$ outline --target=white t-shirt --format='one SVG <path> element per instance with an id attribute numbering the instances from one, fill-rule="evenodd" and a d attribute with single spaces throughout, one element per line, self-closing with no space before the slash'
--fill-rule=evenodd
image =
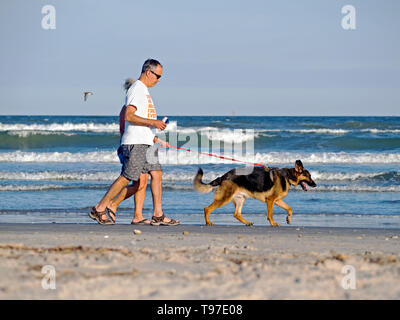
<path id="1" fill-rule="evenodd" d="M 137 109 L 135 113 L 137 116 L 148 119 L 157 119 L 157 114 L 153 102 L 149 93 L 148 89 L 144 83 L 137 79 L 129 89 L 127 93 L 126 106 L 132 105 L 135 106 Z M 121 141 L 121 144 L 143 144 L 152 145 L 154 144 L 153 140 L 155 135 L 153 131 L 150 127 L 145 126 L 135 125 L 125 120 L 125 129 L 124 134 Z"/>

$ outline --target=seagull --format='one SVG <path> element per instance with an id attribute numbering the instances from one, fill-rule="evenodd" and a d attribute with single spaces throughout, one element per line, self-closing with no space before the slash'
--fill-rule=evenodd
<path id="1" fill-rule="evenodd" d="M 84 101 L 87 101 L 87 99 L 89 95 L 93 95 L 93 93 L 91 92 L 84 92 Z"/>

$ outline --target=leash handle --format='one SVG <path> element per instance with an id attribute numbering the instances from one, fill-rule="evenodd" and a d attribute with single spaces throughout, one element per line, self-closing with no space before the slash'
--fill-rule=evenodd
<path id="1" fill-rule="evenodd" d="M 266 167 L 266 166 L 261 164 L 248 162 L 239 160 L 232 158 L 225 157 L 216 155 L 209 153 L 199 152 L 197 153 L 205 155 L 222 159 L 227 160 L 244 163 L 253 165 L 262 167 Z M 180 150 L 182 150 L 190 152 L 192 151 L 189 149 L 184 148 L 175 146 L 169 144 L 170 147 Z"/>

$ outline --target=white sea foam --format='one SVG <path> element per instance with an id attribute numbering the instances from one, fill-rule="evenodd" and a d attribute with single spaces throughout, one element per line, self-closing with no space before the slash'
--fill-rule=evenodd
<path id="1" fill-rule="evenodd" d="M 0 171 L 0 180 L 27 181 L 53 181 L 62 180 L 81 181 L 109 181 L 114 179 L 118 177 L 119 172 L 115 172 L 109 171 L 92 173 L 82 172 L 64 172 L 50 171 L 28 172 L 14 172 Z"/>
<path id="2" fill-rule="evenodd" d="M 313 133 L 322 134 L 329 134 L 338 135 L 345 134 L 351 131 L 342 129 L 275 129 L 248 129 L 238 128 L 234 129 L 222 128 L 211 127 L 189 128 L 178 128 L 176 124 L 170 129 L 167 127 L 166 131 L 176 131 L 181 134 L 189 134 L 195 132 L 201 134 L 205 134 L 211 140 L 215 140 L 236 141 L 238 138 L 243 141 L 259 137 L 260 136 L 276 136 L 267 133 L 276 133 L 285 132 L 305 134 Z"/>
<path id="3" fill-rule="evenodd" d="M 294 129 L 284 130 L 285 131 L 293 133 L 302 133 L 306 134 L 308 133 L 327 134 L 331 134 L 338 135 L 345 134 L 349 132 L 349 130 L 341 129 L 329 129 L 322 128 L 318 129 L 297 129 L 299 130 Z"/>
<path id="4" fill-rule="evenodd" d="M 0 123 L 0 132 L 9 131 L 9 134 L 14 134 L 15 136 L 19 132 L 25 132 L 25 134 L 44 134 L 46 133 L 51 134 L 55 132 L 66 132 L 70 131 L 87 132 L 112 132 L 119 133 L 119 123 L 114 123 L 102 124 L 92 122 L 82 123 L 74 123 L 67 122 L 63 123 L 41 124 L 25 124 L 21 123 L 13 124 L 8 124 Z M 170 121 L 167 126 L 165 132 L 170 132 L 174 131 L 183 132 L 183 133 L 194 129 L 186 128 L 179 129 L 176 121 Z"/>
<path id="5" fill-rule="evenodd" d="M 368 186 L 364 185 L 360 186 L 356 185 L 318 185 L 318 188 L 309 188 L 309 192 L 373 192 L 377 193 L 384 192 L 391 192 L 400 193 L 400 186 Z M 86 185 L 56 185 L 52 184 L 32 185 L 27 184 L 23 185 L 0 185 L 0 192 L 30 191 L 45 191 L 58 190 L 79 189 L 98 188 L 102 189 L 106 187 L 105 185 L 88 186 Z M 188 191 L 193 190 L 193 186 L 190 184 L 181 185 L 179 184 L 170 184 L 163 184 L 164 189 L 179 191 Z M 303 192 L 299 186 L 293 187 L 294 191 Z"/>
<path id="6" fill-rule="evenodd" d="M 32 185 L 0 185 L 0 192 L 6 192 L 29 191 L 52 191 L 59 190 L 82 189 L 89 189 L 87 188 L 103 189 L 107 187 L 106 185 L 97 185 L 93 186 L 81 185 L 65 185 L 43 184 L 40 185 L 34 184 Z M 162 187 L 167 190 L 184 191 L 189 191 L 193 190 L 193 186 L 188 184 L 184 185 L 174 184 L 166 184 Z"/>
<path id="7" fill-rule="evenodd" d="M 75 133 L 68 132 L 50 131 L 41 131 L 33 130 L 31 131 L 27 130 L 23 130 L 21 131 L 11 131 L 7 132 L 7 134 L 13 136 L 17 136 L 21 138 L 25 138 L 34 135 L 57 135 L 72 136 L 77 134 Z"/>
<path id="8" fill-rule="evenodd" d="M 170 134 L 177 134 L 178 141 L 184 141 L 187 137 L 197 135 L 196 140 L 199 136 L 204 137 L 211 141 L 222 141 L 225 143 L 241 143 L 254 140 L 260 136 L 261 132 L 257 132 L 252 129 L 237 129 L 219 128 L 211 127 L 189 128 L 178 128 L 176 125 L 171 129 L 167 126 L 166 132 Z M 170 140 L 171 142 L 171 135 Z"/>
<path id="9" fill-rule="evenodd" d="M 240 130 L 242 129 L 236 130 L 223 129 L 221 130 L 205 130 L 199 131 L 206 136 L 208 140 L 221 141 L 223 141 L 229 143 L 242 143 L 244 142 L 253 140 L 259 137 L 259 133 L 254 132 L 254 130 Z"/>
<path id="10" fill-rule="evenodd" d="M 26 172 L 18 172 L 0 171 L 0 180 L 27 181 L 109 181 L 113 180 L 119 176 L 120 172 L 117 170 L 115 171 L 89 172 L 70 172 L 48 171 Z M 331 172 L 309 171 L 315 181 L 355 181 L 361 179 L 372 179 L 389 173 L 387 172 L 378 172 L 374 173 L 358 172 L 351 172 L 347 173 L 339 172 Z M 194 179 L 195 172 L 177 172 L 163 171 L 163 181 L 168 182 L 190 182 Z M 203 181 L 209 182 L 224 174 L 226 172 L 205 171 L 203 178 Z M 400 178 L 400 173 L 398 172 L 393 174 Z"/>
<path id="11" fill-rule="evenodd" d="M 74 123 L 66 122 L 64 123 L 42 124 L 6 124 L 0 123 L 0 131 L 35 131 L 60 132 L 70 131 L 97 132 L 119 132 L 119 124 L 115 123 L 105 124 L 100 124 L 91 122 L 85 123 Z"/>
<path id="12" fill-rule="evenodd" d="M 0 171 L 0 180 L 23 181 L 112 181 L 120 175 L 120 171 L 110 171 L 87 173 L 89 172 L 67 172 L 49 171 L 27 172 L 16 172 Z M 191 171 L 186 173 L 180 172 L 163 172 L 163 182 L 191 182 L 196 173 Z M 203 181 L 211 181 L 224 173 L 222 172 L 206 172 L 203 177 Z"/>
<path id="13" fill-rule="evenodd" d="M 60 185 L 7 185 L 3 186 L 0 186 L 0 192 L 4 192 L 27 191 L 42 191 L 55 190 L 66 189 L 67 187 Z"/>
<path id="14" fill-rule="evenodd" d="M 388 172 L 350 172 L 346 173 L 340 172 L 326 172 L 314 171 L 310 171 L 311 174 L 313 179 L 317 180 L 332 181 L 355 181 L 361 179 L 373 179 L 379 177 L 383 175 L 388 174 Z M 400 176 L 400 175 L 399 171 L 394 175 Z"/>
<path id="15" fill-rule="evenodd" d="M 77 123 L 66 122 L 62 123 L 40 124 L 26 124 L 22 123 L 10 124 L 0 123 L 0 132 L 10 131 L 10 134 L 18 134 L 18 132 L 25 132 L 20 135 L 25 136 L 29 134 L 45 134 L 44 132 L 52 133 L 53 132 L 67 132 L 71 131 L 84 132 L 108 132 L 119 133 L 119 123 L 108 123 L 106 124 L 90 122 Z M 309 134 L 313 133 L 318 134 L 323 134 L 342 135 L 351 132 L 368 132 L 376 134 L 385 133 L 400 133 L 400 129 L 380 129 L 372 128 L 357 130 L 339 129 L 317 128 L 315 129 L 268 129 L 254 130 L 255 137 L 262 135 L 263 137 L 267 133 L 273 133 L 286 132 L 304 134 Z M 176 132 L 180 134 L 190 134 L 194 132 L 198 133 L 202 132 L 207 135 L 212 139 L 229 141 L 236 140 L 237 136 L 232 135 L 233 129 L 230 134 L 224 134 L 228 129 L 206 126 L 208 127 L 179 127 L 178 121 L 170 121 L 167 126 L 164 132 Z M 246 135 L 238 138 L 247 140 Z M 245 131 L 246 129 L 236 128 Z M 210 133 L 214 131 L 214 135 Z"/>
<path id="16" fill-rule="evenodd" d="M 59 162 L 63 163 L 80 162 L 105 163 L 119 163 L 119 160 L 115 151 L 113 152 L 102 151 L 94 152 L 81 153 L 59 152 L 30 152 L 14 151 L 16 152 L 4 153 L 0 153 L 0 162 Z"/>
<path id="17" fill-rule="evenodd" d="M 360 131 L 364 132 L 368 132 L 376 134 L 385 133 L 400 133 L 400 129 L 377 129 L 374 128 L 370 129 L 363 129 Z"/>
<path id="18" fill-rule="evenodd" d="M 165 172 L 164 170 L 163 175 L 163 181 L 176 182 L 184 181 L 185 182 L 189 182 L 193 181 L 193 179 L 196 173 L 195 171 L 185 173 L 181 173 Z M 217 172 L 209 171 L 204 173 L 203 177 L 203 181 L 208 182 L 212 181 L 213 180 L 225 173 L 226 172 Z"/>
<path id="19" fill-rule="evenodd" d="M 306 134 L 310 133 L 325 134 L 331 134 L 336 135 L 345 134 L 350 132 L 350 130 L 342 129 L 334 129 L 320 128 L 318 129 L 266 129 L 256 130 L 257 133 L 264 133 L 268 132 L 273 133 L 286 132 L 295 133 Z"/>
<path id="20" fill-rule="evenodd" d="M 328 186 L 318 185 L 318 187 L 316 188 L 309 188 L 309 191 L 314 192 L 400 192 L 400 186 L 396 185 L 397 186 L 369 186 L 361 185 L 363 186 L 351 185 L 336 185 Z"/>
<path id="21" fill-rule="evenodd" d="M 400 163 L 400 153 L 346 153 L 342 152 L 338 153 L 331 152 L 315 153 L 285 153 L 287 152 L 280 153 L 273 152 L 269 153 L 257 153 L 254 157 L 255 162 L 267 164 L 282 163 L 292 163 L 297 159 L 301 159 L 303 163 L 312 164 L 336 163 L 357 164 L 373 164 L 384 163 L 382 164 Z"/>
<path id="22" fill-rule="evenodd" d="M 257 153 L 254 155 L 234 155 L 233 158 L 246 162 L 252 162 L 268 165 L 282 164 L 286 163 L 291 164 L 297 159 L 301 159 L 306 164 L 344 163 L 349 164 L 393 164 L 400 163 L 400 153 L 346 153 L 342 152 L 338 153 L 307 153 L 271 152 L 269 153 Z M 68 163 L 73 162 L 112 163 L 120 163 L 115 151 L 97 151 L 82 153 L 58 152 L 28 152 L 16 151 L 14 152 L 4 152 L 0 153 L 0 162 L 64 162 Z M 171 149 L 160 149 L 160 162 L 163 164 L 180 164 L 178 165 L 193 164 L 220 163 L 232 164 L 233 162 L 229 160 L 225 160 L 200 154 L 195 151 L 188 152 Z M 220 156 L 232 157 L 233 155 L 214 152 L 210 152 Z"/>
<path id="23" fill-rule="evenodd" d="M 326 134 L 339 135 L 346 134 L 352 132 L 368 132 L 376 134 L 385 133 L 400 133 L 400 129 L 379 129 L 373 128 L 357 130 L 339 129 L 317 128 L 319 129 L 264 129 L 259 131 L 264 132 L 287 132 L 294 133 L 307 134 L 311 133 L 322 134 Z"/>

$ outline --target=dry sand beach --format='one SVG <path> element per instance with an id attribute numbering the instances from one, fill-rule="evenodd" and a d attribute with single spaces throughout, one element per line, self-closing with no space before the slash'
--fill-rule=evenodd
<path id="1" fill-rule="evenodd" d="M 174 227 L 162 227 L 119 225 L 105 227 L 93 224 L 0 224 L 0 299 L 212 299 L 400 299 L 400 230 L 302 227 L 283 227 L 207 226 L 185 225 Z M 55 270 L 54 289 L 49 289 L 50 279 L 44 266 L 49 266 Z"/>

